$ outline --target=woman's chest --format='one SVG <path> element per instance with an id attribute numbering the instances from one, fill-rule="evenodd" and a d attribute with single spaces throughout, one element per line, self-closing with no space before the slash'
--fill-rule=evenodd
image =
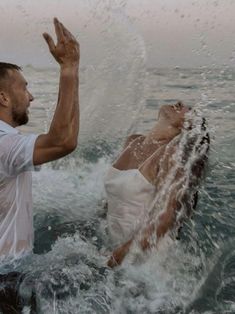
<path id="1" fill-rule="evenodd" d="M 127 147 L 127 148 L 116 161 L 114 164 L 114 167 L 121 170 L 136 169 L 138 169 L 146 160 L 152 156 L 161 145 L 159 144 L 146 144 L 138 142 L 134 143 L 133 143 Z"/>

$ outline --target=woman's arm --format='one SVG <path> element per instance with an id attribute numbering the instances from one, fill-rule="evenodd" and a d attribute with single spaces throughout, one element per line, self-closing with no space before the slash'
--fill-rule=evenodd
<path id="1" fill-rule="evenodd" d="M 167 194 L 170 195 L 167 200 L 165 208 L 157 217 L 155 221 L 150 221 L 144 229 L 138 234 L 134 237 L 121 246 L 114 250 L 114 251 L 108 262 L 108 267 L 114 267 L 121 264 L 126 255 L 129 251 L 134 239 L 137 238 L 137 241 L 142 250 L 144 251 L 151 248 L 151 247 L 156 246 L 160 238 L 161 238 L 170 230 L 172 230 L 177 222 L 177 215 L 184 207 L 182 203 L 183 195 L 187 192 L 184 192 L 185 180 L 186 179 L 184 173 L 180 170 L 176 173 L 174 182 L 171 187 Z M 155 244 L 152 240 L 154 236 L 156 239 Z M 182 217 L 184 216 L 183 212 L 181 216 Z"/>
<path id="2" fill-rule="evenodd" d="M 143 135 L 139 134 L 133 134 L 129 136 L 128 136 L 126 140 L 124 145 L 123 150 L 132 142 L 137 138 Z"/>

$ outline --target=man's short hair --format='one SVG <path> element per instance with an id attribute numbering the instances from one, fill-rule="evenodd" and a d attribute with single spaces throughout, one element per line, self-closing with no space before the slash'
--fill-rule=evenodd
<path id="1" fill-rule="evenodd" d="M 0 62 L 0 80 L 6 78 L 8 75 L 8 70 L 15 70 L 20 71 L 22 70 L 21 67 L 15 64 L 8 63 L 2 62 Z"/>

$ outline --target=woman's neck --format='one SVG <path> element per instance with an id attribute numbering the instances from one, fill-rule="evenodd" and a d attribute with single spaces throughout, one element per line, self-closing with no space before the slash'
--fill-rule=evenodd
<path id="1" fill-rule="evenodd" d="M 180 129 L 177 128 L 170 125 L 164 120 L 159 120 L 152 130 L 148 133 L 147 134 L 145 138 L 145 142 L 151 143 L 158 142 L 169 142 L 176 136 L 180 133 Z"/>

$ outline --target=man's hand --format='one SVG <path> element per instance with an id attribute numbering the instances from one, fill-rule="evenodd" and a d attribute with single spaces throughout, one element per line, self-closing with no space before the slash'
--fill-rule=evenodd
<path id="1" fill-rule="evenodd" d="M 49 47 L 49 49 L 51 53 L 57 62 L 63 67 L 69 67 L 78 66 L 80 57 L 80 53 L 79 44 L 75 38 L 64 26 L 57 18 L 54 18 L 54 22 L 55 30 L 57 38 L 57 42 L 56 46 L 51 36 L 47 33 L 43 33 L 43 36 L 47 43 Z"/>
<path id="2" fill-rule="evenodd" d="M 78 43 L 71 33 L 55 18 L 54 20 L 55 30 L 57 38 L 57 42 L 56 46 L 50 35 L 44 33 L 43 35 L 53 56 L 60 65 L 60 77 L 58 99 L 57 105 L 55 111 L 49 130 L 46 134 L 42 134 L 36 139 L 33 156 L 33 161 L 34 165 L 40 165 L 47 162 L 55 160 L 69 154 L 76 149 L 79 130 L 79 83 L 78 68 L 80 56 Z"/>

